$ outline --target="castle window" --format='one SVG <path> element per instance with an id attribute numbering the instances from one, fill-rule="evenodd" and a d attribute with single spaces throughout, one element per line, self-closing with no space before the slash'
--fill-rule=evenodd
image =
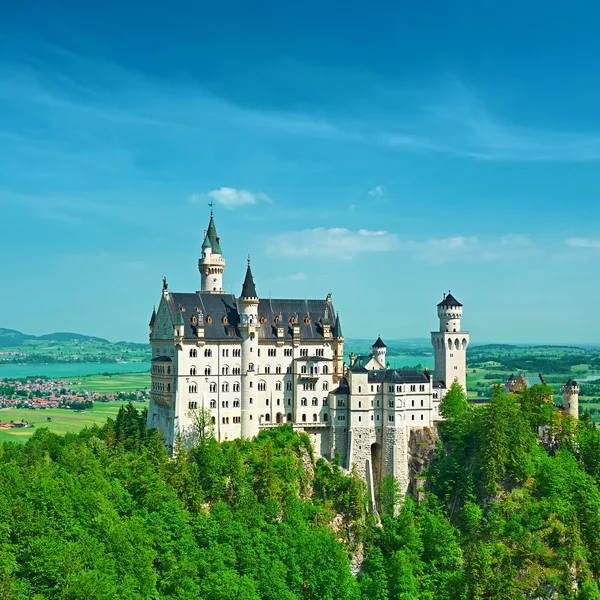
<path id="1" fill-rule="evenodd" d="M 358 391 L 360 394 L 361 390 L 361 386 L 358 386 Z"/>
<path id="2" fill-rule="evenodd" d="M 253 404 L 253 399 L 251 398 L 249 398 L 249 404 Z"/>
<path id="3" fill-rule="evenodd" d="M 211 324 L 212 322 L 212 318 L 210 315 L 206 317 L 208 318 L 206 319 L 208 324 Z"/>
<path id="4" fill-rule="evenodd" d="M 292 382 L 288 382 L 290 381 L 286 382 L 286 391 L 288 391 L 292 390 Z"/>
<path id="5" fill-rule="evenodd" d="M 293 414 L 289 413 L 287 415 L 287 421 L 290 422 L 292 421 L 292 415 Z"/>
<path id="6" fill-rule="evenodd" d="M 388 417 L 388 421 L 391 422 L 395 421 L 394 420 L 394 415 L 389 415 Z"/>
<path id="7" fill-rule="evenodd" d="M 360 416 L 358 416 L 358 421 L 361 422 L 362 421 L 362 417 Z"/>
<path id="8" fill-rule="evenodd" d="M 307 372 L 307 367 L 306 365 L 302 365 L 301 369 L 301 373 L 304 374 L 308 373 Z"/>
<path id="9" fill-rule="evenodd" d="M 278 407 L 279 406 L 281 405 L 281 401 L 278 397 L 276 401 Z"/>
<path id="10" fill-rule="evenodd" d="M 324 413 L 322 417 L 323 422 L 327 422 L 328 420 L 328 414 L 326 413 Z"/>
<path id="11" fill-rule="evenodd" d="M 307 406 L 307 398 L 302 398 L 301 401 L 301 406 Z"/>
<path id="12" fill-rule="evenodd" d="M 317 406 L 319 405 L 318 398 L 314 397 L 312 399 L 312 404 L 313 406 Z"/>
<path id="13" fill-rule="evenodd" d="M 424 418 L 424 416 L 422 413 L 421 415 L 421 420 L 425 419 Z"/>
<path id="14" fill-rule="evenodd" d="M 197 350 L 193 348 L 191 350 L 190 348 L 189 355 L 191 357 L 197 357 Z"/>
<path id="15" fill-rule="evenodd" d="M 307 316 L 304 321 L 306 325 L 307 324 L 311 324 L 309 323 L 311 322 L 309 317 Z"/>
<path id="16" fill-rule="evenodd" d="M 228 392 L 229 390 L 229 384 L 226 382 L 222 384 L 222 391 L 224 392 Z"/>
<path id="17" fill-rule="evenodd" d="M 420 385 L 420 391 L 424 392 L 425 390 L 425 385 Z"/>
<path id="18" fill-rule="evenodd" d="M 411 415 L 411 418 L 414 422 L 414 415 Z"/>
<path id="19" fill-rule="evenodd" d="M 253 363 L 249 363 L 248 367 L 248 371 L 254 371 L 254 365 Z"/>
<path id="20" fill-rule="evenodd" d="M 270 366 L 268 365 L 266 366 L 265 367 L 265 374 L 270 374 Z"/>
<path id="21" fill-rule="evenodd" d="M 380 415 L 378 413 L 377 417 L 377 421 L 381 420 L 380 419 Z"/>
<path id="22" fill-rule="evenodd" d="M 340 407 L 345 407 L 345 400 L 342 398 L 338 398 L 337 402 L 337 406 Z"/>
<path id="23" fill-rule="evenodd" d="M 222 375 L 228 375 L 229 373 L 229 369 L 228 365 L 224 365 L 222 368 Z"/>
<path id="24" fill-rule="evenodd" d="M 373 385 L 369 386 L 371 387 L 371 392 L 375 391 L 374 390 L 374 386 Z"/>
<path id="25" fill-rule="evenodd" d="M 280 391 L 282 388 L 282 383 L 281 381 L 277 381 L 275 385 L 275 387 L 276 391 Z"/>
<path id="26" fill-rule="evenodd" d="M 417 391 L 416 390 L 416 386 L 415 385 L 411 385 L 410 387 L 410 391 L 413 392 Z"/>
<path id="27" fill-rule="evenodd" d="M 261 391 L 266 391 L 266 382 L 264 381 L 260 381 L 258 384 L 258 390 Z"/>
<path id="28" fill-rule="evenodd" d="M 338 417 L 337 417 L 339 421 L 345 421 L 345 415 L 338 415 Z"/>
<path id="29" fill-rule="evenodd" d="M 358 403 L 358 408 L 361 408 L 362 406 L 362 404 L 360 400 Z"/>
<path id="30" fill-rule="evenodd" d="M 268 351 L 268 356 L 271 357 L 275 357 L 276 355 L 276 349 L 272 348 L 269 348 Z"/>
<path id="31" fill-rule="evenodd" d="M 196 374 L 196 367 L 194 366 L 193 365 L 190 369 L 190 374 L 191 376 L 195 376 Z"/>
<path id="32" fill-rule="evenodd" d="M 388 405 L 389 408 L 394 408 L 394 400 L 389 400 Z"/>
<path id="33" fill-rule="evenodd" d="M 270 415 L 268 414 L 266 414 L 264 418 L 266 422 L 269 422 L 270 420 Z"/>
<path id="34" fill-rule="evenodd" d="M 209 391 L 213 393 L 216 393 L 217 391 L 217 385 L 215 382 L 211 382 L 209 387 Z"/>
<path id="35" fill-rule="evenodd" d="M 239 392 L 240 390 L 240 384 L 239 382 L 235 382 L 233 385 L 233 391 L 235 392 Z"/>
<path id="36" fill-rule="evenodd" d="M 284 351 L 284 356 L 290 357 L 293 356 L 293 350 L 290 348 L 285 348 Z"/>
<path id="37" fill-rule="evenodd" d="M 291 317 L 290 319 L 290 323 L 293 324 L 297 323 L 296 322 L 296 318 L 295 317 Z"/>
<path id="38" fill-rule="evenodd" d="M 197 409 L 197 402 L 189 402 L 188 404 L 188 408 L 189 410 L 193 410 Z"/>
<path id="39" fill-rule="evenodd" d="M 222 356 L 224 357 L 228 357 L 229 355 L 229 349 L 224 348 L 222 351 Z"/>
<path id="40" fill-rule="evenodd" d="M 323 390 L 326 391 L 328 390 L 328 382 L 324 382 L 323 385 Z"/>
<path id="41" fill-rule="evenodd" d="M 238 423 L 238 425 L 241 421 L 241 417 L 237 416 L 234 416 L 233 419 L 233 423 Z"/>
<path id="42" fill-rule="evenodd" d="M 329 398 L 325 397 L 323 399 L 323 406 L 328 406 L 328 399 Z"/>
<path id="43" fill-rule="evenodd" d="M 210 367 L 206 367 L 204 371 L 204 374 L 208 376 L 209 375 L 211 375 L 211 369 Z"/>
<path id="44" fill-rule="evenodd" d="M 300 355 L 301 357 L 305 357 L 308 356 L 308 349 L 304 348 L 302 349 L 300 349 Z"/>
<path id="45" fill-rule="evenodd" d="M 306 422 L 306 416 L 304 413 L 302 416 L 302 422 Z"/>
<path id="46" fill-rule="evenodd" d="M 235 408 L 239 408 L 240 406 L 240 401 L 238 399 L 234 399 L 236 400 L 233 400 L 233 407 Z"/>
<path id="47" fill-rule="evenodd" d="M 232 356 L 235 357 L 241 357 L 241 349 L 237 348 L 235 349 L 233 349 Z"/>
<path id="48" fill-rule="evenodd" d="M 412 403 L 413 408 L 415 404 L 413 403 L 416 401 L 412 400 L 411 403 L 412 401 Z"/>
<path id="49" fill-rule="evenodd" d="M 228 318 L 227 316 L 223 316 L 222 321 L 223 324 L 228 324 Z"/>
<path id="50" fill-rule="evenodd" d="M 291 374 L 292 374 L 293 370 L 292 365 L 288 365 L 286 369 L 286 373 Z"/>
<path id="51" fill-rule="evenodd" d="M 212 357 L 212 350 L 210 349 L 205 349 L 204 352 L 204 356 L 207 357 Z"/>
<path id="52" fill-rule="evenodd" d="M 275 372 L 277 373 L 275 374 L 281 374 L 281 366 L 276 366 Z"/>
<path id="53" fill-rule="evenodd" d="M 323 374 L 328 374 L 328 366 L 326 365 L 324 365 L 322 369 Z"/>
<path id="54" fill-rule="evenodd" d="M 241 368 L 239 367 L 233 367 L 232 370 L 232 374 L 235 375 L 240 375 L 241 373 Z"/>
<path id="55" fill-rule="evenodd" d="M 216 421 L 215 422 L 215 418 L 213 415 L 211 418 L 211 423 L 214 425 Z"/>
<path id="56" fill-rule="evenodd" d="M 421 405 L 423 408 L 424 404 L 424 400 L 421 400 Z"/>
<path id="57" fill-rule="evenodd" d="M 191 320 L 192 324 L 196 324 L 197 323 L 197 319 L 195 315 L 194 314 L 191 318 Z"/>
<path id="58" fill-rule="evenodd" d="M 318 419 L 317 414 L 313 414 L 313 422 L 316 422 Z"/>
<path id="59" fill-rule="evenodd" d="M 216 400 L 212 399 L 214 400 L 210 400 L 210 408 L 212 409 L 216 408 Z"/>
<path id="60" fill-rule="evenodd" d="M 316 356 L 324 357 L 324 351 L 321 347 L 321 349 L 316 349 Z"/>
<path id="61" fill-rule="evenodd" d="M 260 322 L 261 324 L 265 324 L 266 322 L 266 318 L 263 316 L 260 317 Z"/>
<path id="62" fill-rule="evenodd" d="M 289 407 L 291 404 L 291 400 L 292 399 L 288 398 L 288 403 L 287 401 Z"/>
<path id="63" fill-rule="evenodd" d="M 197 384 L 195 383 L 191 383 L 193 384 L 190 384 L 188 390 L 189 388 L 189 393 L 197 393 Z"/>

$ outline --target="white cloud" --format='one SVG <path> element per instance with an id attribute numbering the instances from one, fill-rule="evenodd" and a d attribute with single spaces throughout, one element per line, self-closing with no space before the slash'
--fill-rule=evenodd
<path id="1" fill-rule="evenodd" d="M 600 239 L 578 238 L 568 238 L 565 243 L 569 246 L 573 247 L 584 248 L 600 248 Z"/>
<path id="2" fill-rule="evenodd" d="M 402 246 L 413 255 L 415 259 L 435 264 L 459 261 L 471 262 L 515 259 L 530 255 L 536 250 L 532 241 L 527 236 L 510 234 L 505 236 L 483 239 L 476 236 L 457 236 L 440 239 L 412 240 L 404 241 Z"/>
<path id="3" fill-rule="evenodd" d="M 259 202 L 273 202 L 265 193 L 254 193 L 247 190 L 227 187 L 222 187 L 219 189 L 207 192 L 208 197 L 216 201 L 224 207 L 228 209 L 232 209 L 240 206 L 257 204 Z M 198 197 L 198 194 L 193 194 L 191 198 Z"/>
<path id="4" fill-rule="evenodd" d="M 398 246 L 397 235 L 386 231 L 372 231 L 364 229 L 353 231 L 343 228 L 324 228 L 320 227 L 281 234 L 274 237 L 267 243 L 267 252 L 273 256 L 300 257 L 309 257 L 347 259 L 352 258 L 357 252 L 389 252 Z"/>
<path id="5" fill-rule="evenodd" d="M 387 191 L 386 187 L 380 184 L 376 186 L 368 191 L 368 195 L 371 197 L 378 198 L 386 197 Z"/>

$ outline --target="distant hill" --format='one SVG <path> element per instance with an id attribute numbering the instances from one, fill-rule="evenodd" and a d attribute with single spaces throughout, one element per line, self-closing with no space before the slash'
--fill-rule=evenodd
<path id="1" fill-rule="evenodd" d="M 107 340 L 102 338 L 69 332 L 58 332 L 37 336 L 21 332 L 17 330 L 4 328 L 0 328 L 0 347 L 10 347 L 17 346 L 28 340 L 51 341 L 65 342 L 74 341 L 90 342 L 90 341 L 109 344 L 112 343 Z"/>

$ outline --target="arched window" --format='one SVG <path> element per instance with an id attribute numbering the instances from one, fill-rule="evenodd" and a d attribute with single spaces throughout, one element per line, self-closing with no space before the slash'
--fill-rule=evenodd
<path id="1" fill-rule="evenodd" d="M 205 367 L 204 374 L 207 376 L 211 375 L 211 368 L 209 367 Z"/>
<path id="2" fill-rule="evenodd" d="M 197 350 L 193 348 L 194 349 L 190 349 L 189 354 L 190 357 L 197 357 Z"/>
<path id="3" fill-rule="evenodd" d="M 301 406 L 307 406 L 307 398 L 302 398 L 301 401 Z"/>
<path id="4" fill-rule="evenodd" d="M 234 399 L 233 402 L 233 406 L 234 408 L 238 408 L 240 407 L 240 403 L 239 399 Z"/>
<path id="5" fill-rule="evenodd" d="M 302 417 L 302 422 L 306 422 L 306 414 L 303 414 Z"/>
<path id="6" fill-rule="evenodd" d="M 211 357 L 212 355 L 212 350 L 207 348 L 207 349 L 204 350 L 204 356 L 207 357 Z"/>
<path id="7" fill-rule="evenodd" d="M 270 415 L 268 414 L 266 414 L 264 418 L 265 422 L 269 422 L 270 420 Z"/>
<path id="8" fill-rule="evenodd" d="M 264 380 L 258 382 L 258 390 L 261 391 L 266 391 L 266 383 Z"/>
<path id="9" fill-rule="evenodd" d="M 229 383 L 226 382 L 222 384 L 222 391 L 224 392 L 228 392 L 229 390 Z"/>
<path id="10" fill-rule="evenodd" d="M 233 391 L 235 392 L 239 392 L 240 390 L 240 384 L 239 382 L 235 382 L 233 385 Z"/>
<path id="11" fill-rule="evenodd" d="M 292 382 L 288 381 L 287 383 L 286 381 L 286 390 L 289 391 L 293 389 L 292 386 Z"/>
<path id="12" fill-rule="evenodd" d="M 282 388 L 282 383 L 281 381 L 277 381 L 275 385 L 275 389 L 278 391 L 280 391 Z"/>
<path id="13" fill-rule="evenodd" d="M 316 422 L 318 419 L 317 414 L 313 414 L 313 422 Z"/>
<path id="14" fill-rule="evenodd" d="M 289 413 L 287 415 L 287 421 L 290 422 L 292 421 L 292 415 L 293 414 Z"/>
<path id="15" fill-rule="evenodd" d="M 308 373 L 307 372 L 307 367 L 306 365 L 302 365 L 301 369 L 301 373 L 304 374 Z"/>
<path id="16" fill-rule="evenodd" d="M 254 371 L 254 365 L 253 363 L 249 363 L 248 367 L 248 371 Z"/>
<path id="17" fill-rule="evenodd" d="M 328 374 L 328 366 L 326 365 L 324 365 L 322 369 L 323 374 Z"/>
<path id="18" fill-rule="evenodd" d="M 324 382 L 323 385 L 323 390 L 326 391 L 328 390 L 328 382 Z"/>
<path id="19" fill-rule="evenodd" d="M 324 413 L 322 417 L 323 422 L 327 422 L 328 420 L 328 414 L 326 413 Z"/>
<path id="20" fill-rule="evenodd" d="M 195 383 L 193 383 L 189 385 L 189 393 L 197 393 L 197 384 Z"/>
<path id="21" fill-rule="evenodd" d="M 318 398 L 314 397 L 312 399 L 312 405 L 314 406 L 318 406 L 319 404 Z"/>
<path id="22" fill-rule="evenodd" d="M 217 385 L 215 382 L 211 382 L 213 383 L 210 383 L 209 390 L 211 393 L 216 393 L 217 391 Z"/>
<path id="23" fill-rule="evenodd" d="M 265 374 L 270 374 L 270 366 L 268 365 L 266 366 L 265 367 Z"/>
<path id="24" fill-rule="evenodd" d="M 210 408 L 212 409 L 216 408 L 216 400 L 212 399 L 214 400 L 210 400 Z"/>
<path id="25" fill-rule="evenodd" d="M 222 375 L 228 375 L 229 371 L 229 369 L 228 365 L 224 365 L 222 368 Z"/>
<path id="26" fill-rule="evenodd" d="M 190 374 L 191 376 L 195 376 L 197 371 L 195 366 L 192 366 L 190 369 Z"/>

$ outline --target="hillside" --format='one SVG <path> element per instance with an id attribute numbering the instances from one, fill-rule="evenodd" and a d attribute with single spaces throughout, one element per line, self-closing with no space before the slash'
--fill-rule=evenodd
<path id="1" fill-rule="evenodd" d="M 104 338 L 69 332 L 58 332 L 37 336 L 6 328 L 0 328 L 0 364 L 37 364 L 83 362 L 138 362 L 150 360 L 150 352 L 148 344 L 139 344 L 128 342 L 120 342 L 112 343 Z"/>

